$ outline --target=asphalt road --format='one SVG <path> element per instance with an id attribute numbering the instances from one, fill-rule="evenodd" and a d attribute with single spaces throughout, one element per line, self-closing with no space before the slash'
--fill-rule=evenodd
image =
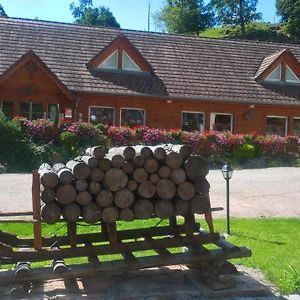
<path id="1" fill-rule="evenodd" d="M 231 216 L 236 217 L 300 217 L 300 168 L 270 168 L 266 169 L 240 170 L 235 170 L 232 178 L 230 182 L 230 206 Z M 0 174 L 0 211 L 4 212 L 19 211 L 31 211 L 31 174 Z M 226 185 L 224 180 L 220 171 L 216 170 L 211 170 L 208 176 L 208 180 L 211 185 L 210 195 L 213 208 L 221 206 L 225 208 L 226 190 Z M 214 213 L 215 217 L 225 217 L 225 210 L 223 211 Z"/>

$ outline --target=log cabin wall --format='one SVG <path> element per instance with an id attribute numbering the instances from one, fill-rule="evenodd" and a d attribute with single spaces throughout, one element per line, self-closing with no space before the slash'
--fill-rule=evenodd
<path id="1" fill-rule="evenodd" d="M 20 103 L 41 103 L 43 106 L 43 113 L 48 115 L 48 105 L 53 104 L 58 105 L 60 114 L 64 114 L 66 108 L 73 108 L 74 104 L 57 86 L 45 72 L 37 67 L 30 70 L 29 69 L 27 64 L 19 69 L 12 75 L 5 80 L 0 86 L 0 106 L 5 101 L 13 103 L 13 117 L 20 115 Z"/>
<path id="2" fill-rule="evenodd" d="M 139 96 L 96 95 L 94 94 L 78 94 L 77 96 L 80 100 L 78 106 L 78 112 L 82 113 L 83 121 L 89 121 L 89 106 L 110 107 L 115 109 L 115 121 L 114 125 L 120 126 L 120 114 L 121 108 L 137 108 L 145 110 L 146 120 L 145 125 L 149 127 L 170 129 L 182 127 L 182 112 L 199 112 L 204 113 L 205 126 L 204 130 L 211 130 L 211 113 L 232 114 L 232 131 L 235 133 L 243 133 L 256 132 L 259 134 L 266 134 L 267 116 L 281 116 L 287 118 L 287 133 L 292 135 L 293 118 L 300 118 L 300 107 L 296 106 L 271 105 L 253 104 L 250 103 L 246 104 L 214 102 L 210 101 L 197 101 L 173 99 L 151 98 Z"/>

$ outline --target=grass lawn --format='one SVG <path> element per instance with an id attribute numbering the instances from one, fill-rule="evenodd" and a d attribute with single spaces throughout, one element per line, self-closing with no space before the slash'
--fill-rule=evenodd
<path id="1" fill-rule="evenodd" d="M 251 258 L 238 259 L 232 260 L 236 264 L 240 264 L 255 268 L 261 269 L 270 281 L 276 285 L 281 293 L 288 294 L 300 292 L 300 219 L 233 219 L 231 221 L 231 227 L 232 235 L 228 240 L 239 246 L 249 246 L 252 250 L 253 254 Z M 0 230 L 17 233 L 24 237 L 32 236 L 31 225 L 23 224 L 0 224 Z M 152 226 L 156 225 L 157 219 L 155 220 L 139 221 L 135 221 L 131 223 L 120 222 L 121 228 L 138 228 Z M 66 228 L 60 224 L 50 226 L 44 225 L 44 235 L 65 234 Z M 216 231 L 225 232 L 225 220 L 216 218 L 215 223 Z M 98 226 L 78 226 L 78 232 L 89 232 L 98 230 Z M 78 259 L 73 259 L 68 262 L 72 263 L 83 262 Z M 148 251 L 142 255 L 150 255 L 152 251 Z M 120 257 L 116 254 L 115 259 Z M 164 220 L 160 225 L 165 224 Z M 205 223 L 201 222 L 205 228 Z M 137 252 L 137 256 L 142 254 Z"/>

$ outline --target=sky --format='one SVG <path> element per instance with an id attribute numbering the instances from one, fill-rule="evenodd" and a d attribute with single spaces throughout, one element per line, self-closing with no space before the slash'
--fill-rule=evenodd
<path id="1" fill-rule="evenodd" d="M 63 22 L 72 23 L 74 19 L 70 11 L 69 6 L 72 2 L 78 3 L 78 0 L 0 0 L 0 3 L 9 17 L 16 17 L 32 19 L 36 17 L 41 20 L 45 20 Z M 147 30 L 148 23 L 147 20 L 149 2 L 150 4 L 150 14 L 152 14 L 159 10 L 164 4 L 166 0 L 93 0 L 94 6 L 104 6 L 109 8 L 123 29 Z M 257 10 L 263 14 L 263 21 L 274 23 L 274 22 L 279 20 L 275 12 L 275 0 L 258 0 Z M 150 22 L 150 31 L 156 31 L 157 29 L 152 20 Z"/>

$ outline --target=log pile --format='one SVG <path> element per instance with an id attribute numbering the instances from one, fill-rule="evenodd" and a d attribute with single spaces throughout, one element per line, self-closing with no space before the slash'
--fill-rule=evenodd
<path id="1" fill-rule="evenodd" d="M 167 218 L 178 215 L 186 216 L 191 213 L 205 213 L 210 211 L 209 190 L 210 186 L 206 178 L 209 170 L 206 160 L 200 156 L 192 156 L 188 146 L 176 145 L 165 145 L 152 147 L 134 146 L 111 148 L 107 153 L 101 145 L 86 150 L 85 154 L 65 164 L 60 163 L 52 166 L 44 163 L 39 169 L 41 183 L 42 219 L 47 223 L 52 224 L 57 222 L 62 218 L 69 222 L 76 222 L 81 217 L 85 222 L 94 223 L 101 221 L 111 223 L 117 220 L 131 221 L 135 219 L 147 219 L 152 217 Z"/>

